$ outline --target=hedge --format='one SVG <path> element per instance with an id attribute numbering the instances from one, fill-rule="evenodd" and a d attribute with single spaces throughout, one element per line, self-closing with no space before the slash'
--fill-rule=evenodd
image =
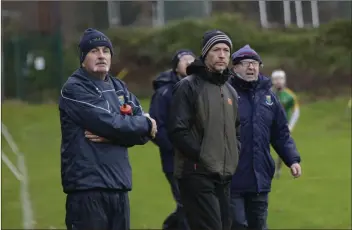
<path id="1" fill-rule="evenodd" d="M 112 29 L 106 32 L 111 39 L 117 50 L 121 51 L 121 54 L 136 58 L 146 57 L 154 64 L 162 63 L 170 58 L 176 49 L 187 47 L 197 52 L 201 47 L 201 38 L 206 30 L 217 28 L 229 34 L 233 42 L 234 49 L 237 49 L 248 43 L 260 53 L 284 56 L 288 54 L 292 57 L 300 59 L 303 55 L 307 55 L 307 52 L 315 55 L 316 51 L 327 50 L 334 48 L 341 48 L 351 51 L 352 45 L 352 37 L 351 22 L 346 20 L 339 20 L 323 25 L 318 29 L 299 29 L 295 28 L 283 30 L 274 29 L 268 30 L 262 29 L 252 22 L 245 21 L 240 15 L 232 14 L 224 14 L 215 16 L 206 20 L 202 20 L 188 19 L 171 23 L 163 28 L 157 29 L 148 28 L 144 29 Z"/>
<path id="2" fill-rule="evenodd" d="M 345 85 L 350 84 L 351 70 L 352 35 L 351 21 L 345 20 L 338 20 L 322 25 L 318 28 L 310 28 L 301 29 L 294 27 L 289 28 L 263 29 L 257 24 L 245 20 L 239 14 L 220 14 L 207 19 L 186 19 L 170 23 L 163 27 L 157 28 L 115 28 L 104 31 L 110 38 L 114 46 L 115 55 L 113 61 L 113 72 L 117 72 L 127 65 L 130 71 L 126 81 L 144 86 L 144 81 L 149 83 L 155 74 L 169 68 L 171 57 L 178 48 L 189 48 L 199 55 L 201 48 L 201 39 L 205 31 L 212 29 L 218 29 L 227 33 L 232 39 L 234 51 L 248 43 L 264 58 L 265 71 L 269 71 L 273 68 L 285 68 L 291 77 L 298 79 L 292 88 L 309 89 L 316 86 L 315 82 L 320 82 L 322 87 L 328 83 L 320 79 L 335 80 Z M 65 47 L 62 73 L 66 79 L 77 67 L 79 63 L 77 41 Z M 53 75 L 53 69 L 48 69 L 39 74 L 35 70 L 29 73 L 28 79 L 33 79 L 32 86 L 41 89 L 45 88 L 43 77 L 47 78 Z M 55 60 L 55 52 L 43 46 L 41 51 L 50 60 Z M 9 77 L 13 76 L 12 67 L 5 74 Z M 8 61 L 6 65 L 13 66 Z M 77 34 L 78 41 L 81 34 Z M 272 64 L 270 60 L 276 60 Z M 52 88 L 52 84 L 46 88 Z"/>
<path id="3" fill-rule="evenodd" d="M 352 34 L 351 21 L 345 20 L 336 20 L 322 25 L 318 28 L 308 28 L 300 29 L 296 27 L 277 29 L 264 29 L 252 22 L 247 21 L 237 14 L 221 14 L 205 20 L 197 19 L 187 19 L 171 23 L 162 28 L 137 28 L 112 29 L 105 31 L 111 39 L 119 55 L 115 60 L 131 66 L 134 62 L 136 69 L 141 69 L 145 66 L 145 70 L 139 70 L 143 73 L 149 70 L 152 78 L 156 72 L 169 68 L 170 60 L 176 49 L 189 48 L 199 54 L 201 47 L 201 39 L 205 31 L 216 28 L 225 32 L 232 38 L 234 51 L 249 43 L 264 59 L 264 67 L 267 63 L 267 71 L 280 67 L 286 69 L 291 76 L 298 80 L 293 86 L 293 88 L 305 90 L 315 87 L 326 87 L 332 77 L 343 85 L 350 84 L 351 70 Z M 137 70 L 130 75 L 129 81 L 142 81 L 139 76 L 143 76 Z M 266 62 L 266 57 L 277 60 L 272 64 Z"/>

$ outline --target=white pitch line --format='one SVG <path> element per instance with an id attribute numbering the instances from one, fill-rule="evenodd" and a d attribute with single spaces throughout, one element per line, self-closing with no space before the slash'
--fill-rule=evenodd
<path id="1" fill-rule="evenodd" d="M 18 156 L 20 155 L 19 150 L 8 130 L 6 126 L 2 123 L 1 127 L 1 131 L 4 136 L 6 140 L 9 145 L 9 146 L 15 155 Z"/>
<path id="2" fill-rule="evenodd" d="M 17 157 L 17 167 L 15 167 L 5 154 L 4 154 L 2 150 L 2 158 L 7 166 L 8 166 L 17 179 L 19 179 L 20 183 L 20 198 L 22 202 L 23 226 L 24 229 L 33 229 L 35 223 L 33 215 L 33 211 L 28 189 L 28 173 L 26 168 L 25 159 L 24 155 L 20 151 L 5 125 L 1 122 L 2 134 L 9 145 L 12 151 Z"/>
<path id="3" fill-rule="evenodd" d="M 2 159 L 4 162 L 14 175 L 19 181 L 23 181 L 23 176 L 16 167 L 9 159 L 6 154 L 2 151 Z"/>

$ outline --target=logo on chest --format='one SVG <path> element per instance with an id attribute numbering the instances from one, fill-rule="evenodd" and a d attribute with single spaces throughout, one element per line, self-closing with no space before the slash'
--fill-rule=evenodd
<path id="1" fill-rule="evenodd" d="M 266 95 L 266 98 L 265 103 L 270 106 L 274 104 L 273 103 L 271 95 Z"/>
<path id="2" fill-rule="evenodd" d="M 118 95 L 118 100 L 120 105 L 124 105 L 125 104 L 125 100 L 123 95 L 119 96 Z"/>

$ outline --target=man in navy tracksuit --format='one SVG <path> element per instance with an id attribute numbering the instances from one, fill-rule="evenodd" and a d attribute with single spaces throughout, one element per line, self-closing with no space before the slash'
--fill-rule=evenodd
<path id="1" fill-rule="evenodd" d="M 172 69 L 161 73 L 153 83 L 154 93 L 151 102 L 149 112 L 151 117 L 155 119 L 158 126 L 158 132 L 153 142 L 158 145 L 160 153 L 163 171 L 171 187 L 172 193 L 177 205 L 176 210 L 167 217 L 164 222 L 162 227 L 164 230 L 169 229 L 188 229 L 188 228 L 180 199 L 180 194 L 176 179 L 173 174 L 174 172 L 174 149 L 168 137 L 166 125 L 169 112 L 169 108 L 172 96 L 172 91 L 173 87 L 179 80 L 187 75 L 186 70 L 187 66 L 195 60 L 195 55 L 189 50 L 183 49 L 177 51 L 172 60 Z"/>
<path id="2" fill-rule="evenodd" d="M 81 67 L 70 76 L 62 88 L 59 104 L 62 137 L 61 150 L 61 174 L 63 190 L 67 194 L 66 203 L 66 225 L 68 230 L 126 230 L 130 228 L 130 224 L 128 192 L 132 189 L 131 176 L 131 167 L 129 162 L 127 148 L 136 145 L 143 145 L 157 132 L 155 121 L 148 116 L 144 115 L 141 107 L 136 97 L 128 91 L 123 82 L 111 77 L 108 73 L 110 68 L 113 51 L 111 41 L 102 33 L 93 29 L 87 29 L 84 33 L 79 44 Z"/>
<path id="3" fill-rule="evenodd" d="M 232 67 L 233 75 L 228 82 L 235 88 L 238 94 L 240 120 L 241 126 L 241 152 L 237 169 L 233 177 L 231 188 L 231 207 L 233 216 L 232 225 L 232 230 L 243 229 L 265 229 L 266 225 L 268 204 L 268 195 L 270 191 L 272 179 L 275 171 L 275 163 L 270 154 L 270 143 L 280 157 L 291 170 L 291 174 L 296 178 L 301 176 L 300 157 L 289 131 L 285 112 L 275 95 L 271 90 L 271 80 L 259 74 L 259 68 L 262 62 L 260 57 L 248 44 L 237 51 L 232 55 L 233 69 Z"/>

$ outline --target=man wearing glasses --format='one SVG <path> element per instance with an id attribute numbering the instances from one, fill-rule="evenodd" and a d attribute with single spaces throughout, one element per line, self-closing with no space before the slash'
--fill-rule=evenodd
<path id="1" fill-rule="evenodd" d="M 268 204 L 268 195 L 271 188 L 271 184 L 275 171 L 275 163 L 270 154 L 270 143 L 285 164 L 291 169 L 291 173 L 294 178 L 298 178 L 301 174 L 300 157 L 294 141 L 290 135 L 288 124 L 284 109 L 275 95 L 271 90 L 272 83 L 270 79 L 259 74 L 259 69 L 262 64 L 260 56 L 248 45 L 246 45 L 231 55 L 233 65 L 232 72 L 233 76 L 229 80 L 230 84 L 235 88 L 238 93 L 238 98 L 241 129 L 241 150 L 239 158 L 238 166 L 232 180 L 231 191 L 232 229 L 267 229 L 266 225 Z"/>

